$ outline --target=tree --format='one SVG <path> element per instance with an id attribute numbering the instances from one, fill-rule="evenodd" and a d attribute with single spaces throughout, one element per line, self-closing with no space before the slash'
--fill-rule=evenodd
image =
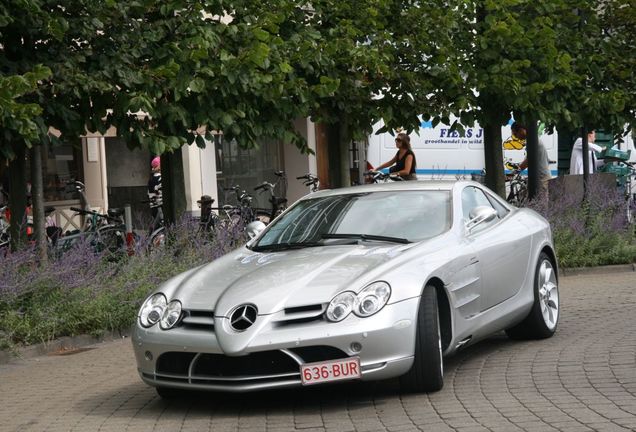
<path id="1" fill-rule="evenodd" d="M 630 37 L 633 32 L 633 8 L 626 8 L 630 0 L 610 0 L 599 7 L 598 3 L 585 0 L 563 0 L 547 2 L 534 2 L 523 0 L 486 1 L 478 0 L 467 3 L 463 8 L 459 2 L 455 9 L 462 15 L 462 29 L 454 37 L 459 50 L 461 68 L 466 78 L 463 92 L 470 100 L 460 114 L 463 125 L 471 125 L 476 119 L 484 128 L 487 184 L 503 196 L 504 190 L 500 128 L 514 111 L 516 119 L 526 120 L 533 129 L 538 119 L 552 127 L 557 124 L 571 128 L 589 124 L 620 125 L 629 117 L 626 107 L 626 99 L 633 88 L 633 48 Z M 529 142 L 528 156 L 533 158 L 536 144 Z M 531 187 L 534 175 L 531 169 Z M 631 84 L 625 85 L 628 76 Z"/>
<path id="2" fill-rule="evenodd" d="M 295 12 L 284 15 L 279 34 L 283 41 L 297 90 L 291 99 L 300 102 L 301 107 L 313 120 L 327 126 L 330 142 L 330 167 L 335 180 L 330 186 L 343 186 L 349 184 L 348 159 L 348 146 L 352 139 L 366 139 L 376 121 L 383 120 L 387 131 L 402 128 L 410 131 L 419 129 L 421 113 L 441 118 L 449 111 L 458 96 L 437 91 L 440 85 L 450 81 L 461 81 L 458 68 L 448 61 L 452 43 L 448 29 L 452 28 L 454 16 L 446 12 L 443 1 L 430 1 L 425 8 L 418 4 L 396 0 L 376 0 L 361 4 L 328 0 L 321 0 L 313 2 L 279 2 L 273 9 L 270 3 L 251 2 L 245 10 L 260 17 L 267 15 L 269 10 L 285 10 L 284 3 Z"/>
<path id="3" fill-rule="evenodd" d="M 256 18 L 250 15 L 240 16 L 241 2 L 181 0 L 160 4 L 148 1 L 132 2 L 77 0 L 63 2 L 49 0 L 13 1 L 2 6 L 0 68 L 4 75 L 24 75 L 40 63 L 51 70 L 50 78 L 42 81 L 33 94 L 20 96 L 19 103 L 29 107 L 42 106 L 42 112 L 33 111 L 31 126 L 36 123 L 40 140 L 48 140 L 55 144 L 59 139 L 48 133 L 50 126 L 62 132 L 61 139 L 75 142 L 88 131 L 104 132 L 112 125 L 131 147 L 144 147 L 156 154 L 175 151 L 187 142 L 205 146 L 204 137 L 213 131 L 222 131 L 230 139 L 237 139 L 242 146 L 254 146 L 261 137 L 273 137 L 296 143 L 302 149 L 307 145 L 293 130 L 291 121 L 301 113 L 292 95 L 297 92 L 290 68 L 278 47 L 283 43 L 276 31 L 280 13 Z M 2 149 L 23 152 L 29 142 L 22 136 L 8 138 L 4 127 Z M 17 192 L 12 202 L 17 203 L 24 190 L 15 183 Z M 178 152 L 171 156 L 177 170 L 180 160 Z M 184 182 L 176 174 L 173 189 Z M 14 164 L 17 172 L 24 173 L 24 166 Z M 168 198 L 181 195 L 177 191 L 168 194 Z M 226 19 L 232 13 L 241 19 Z M 176 211 L 167 213 L 176 218 Z M 13 160 L 24 161 L 23 156 Z"/>

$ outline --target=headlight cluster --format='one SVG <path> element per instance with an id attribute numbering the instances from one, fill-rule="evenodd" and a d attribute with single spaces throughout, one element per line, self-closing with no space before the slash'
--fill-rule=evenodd
<path id="1" fill-rule="evenodd" d="M 148 298 L 141 307 L 139 314 L 140 323 L 143 327 L 148 328 L 160 321 L 160 327 L 165 330 L 172 328 L 179 320 L 181 315 L 182 307 L 181 303 L 177 299 L 167 303 L 166 297 L 161 293 L 157 293 Z"/>
<path id="2" fill-rule="evenodd" d="M 390 284 L 380 281 L 371 284 L 366 287 L 357 294 L 351 291 L 345 291 L 335 296 L 330 302 L 326 312 L 326 316 L 329 321 L 336 322 L 343 321 L 351 312 L 360 317 L 367 317 L 376 313 L 384 307 L 388 301 L 391 293 Z"/>

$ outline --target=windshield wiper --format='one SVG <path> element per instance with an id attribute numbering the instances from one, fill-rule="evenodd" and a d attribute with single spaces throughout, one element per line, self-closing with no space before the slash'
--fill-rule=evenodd
<path id="1" fill-rule="evenodd" d="M 337 233 L 328 233 L 321 236 L 324 239 L 340 239 L 338 238 L 347 239 L 353 239 L 370 240 L 383 241 L 397 243 L 407 244 L 412 243 L 407 239 L 403 238 L 386 236 L 367 234 L 359 234 Z"/>
<path id="2" fill-rule="evenodd" d="M 276 251 L 296 249 L 300 249 L 309 247 L 313 247 L 324 246 L 324 244 L 320 242 L 290 242 L 286 243 L 279 243 L 252 247 L 251 250 L 256 252 L 271 251 Z"/>

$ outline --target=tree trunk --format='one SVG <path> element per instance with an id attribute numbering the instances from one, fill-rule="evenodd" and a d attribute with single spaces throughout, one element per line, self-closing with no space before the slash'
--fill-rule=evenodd
<path id="1" fill-rule="evenodd" d="M 588 185 L 590 168 L 589 161 L 589 153 L 588 130 L 585 124 L 581 129 L 582 144 L 583 176 L 583 182 L 584 200 L 587 200 L 588 196 Z"/>
<path id="2" fill-rule="evenodd" d="M 26 243 L 26 211 L 27 201 L 26 162 L 25 158 L 26 152 L 26 147 L 22 144 L 18 144 L 15 150 L 16 158 L 9 163 L 9 179 L 10 185 L 9 190 L 9 194 L 11 217 L 10 233 L 11 239 L 11 249 L 15 250 L 21 245 Z"/>
<path id="3" fill-rule="evenodd" d="M 528 166 L 528 199 L 531 200 L 535 198 L 540 188 L 539 181 L 538 164 L 539 166 L 538 135 L 537 120 L 531 116 L 525 116 L 525 124 L 527 128 L 526 147 Z"/>
<path id="4" fill-rule="evenodd" d="M 328 144 L 329 171 L 330 183 L 331 188 L 338 188 L 343 186 L 342 172 L 341 168 L 340 137 L 340 131 L 339 124 L 326 124 Z"/>
<path id="5" fill-rule="evenodd" d="M 173 224 L 177 222 L 185 211 L 186 207 L 185 189 L 185 185 L 183 165 L 182 150 L 178 149 L 171 153 L 166 153 L 161 156 L 162 194 L 164 219 L 167 224 Z"/>
<path id="6" fill-rule="evenodd" d="M 340 166 L 340 173 L 341 187 L 346 187 L 351 186 L 350 163 L 350 148 L 351 140 L 349 128 L 346 120 L 344 119 L 339 122 L 339 144 Z"/>
<path id="7" fill-rule="evenodd" d="M 501 125 L 496 121 L 489 120 L 483 125 L 484 133 L 484 150 L 486 175 L 485 180 L 487 186 L 503 198 L 506 198 L 504 171 L 503 168 L 503 151 L 501 133 Z"/>
<path id="8" fill-rule="evenodd" d="M 47 245 L 46 228 L 44 206 L 43 190 L 41 144 L 37 143 L 31 149 L 31 185 L 32 207 L 33 224 L 37 253 L 41 264 L 47 263 Z"/>

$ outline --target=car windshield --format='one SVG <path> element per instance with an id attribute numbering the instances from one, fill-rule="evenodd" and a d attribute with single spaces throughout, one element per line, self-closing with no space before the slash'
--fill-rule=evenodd
<path id="1" fill-rule="evenodd" d="M 449 229 L 451 224 L 450 193 L 446 191 L 419 190 L 417 191 L 398 191 L 335 195 L 304 200 L 294 206 L 275 222 L 252 248 L 254 250 L 270 250 L 354 243 L 360 241 L 379 241 L 399 243 L 411 243 L 436 236 Z"/>

